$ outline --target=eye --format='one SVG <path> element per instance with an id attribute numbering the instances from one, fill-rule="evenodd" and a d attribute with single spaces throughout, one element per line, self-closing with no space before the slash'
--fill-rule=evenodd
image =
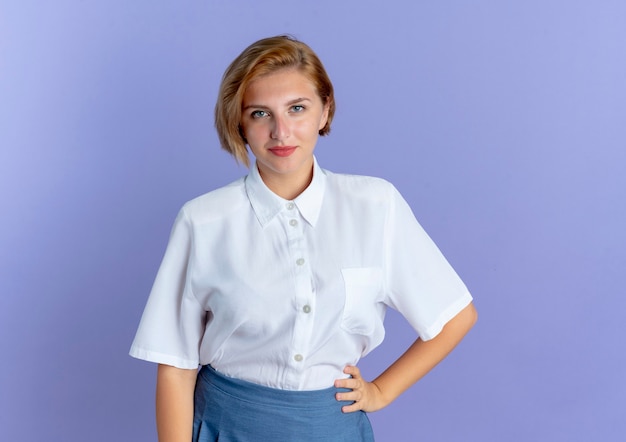
<path id="1" fill-rule="evenodd" d="M 251 117 L 256 119 L 259 118 L 263 118 L 269 116 L 268 112 L 267 112 L 263 110 L 256 110 L 252 112 L 251 113 Z"/>
<path id="2" fill-rule="evenodd" d="M 295 105 L 291 107 L 291 112 L 296 113 L 297 113 L 301 112 L 305 110 L 305 106 L 301 105 Z"/>

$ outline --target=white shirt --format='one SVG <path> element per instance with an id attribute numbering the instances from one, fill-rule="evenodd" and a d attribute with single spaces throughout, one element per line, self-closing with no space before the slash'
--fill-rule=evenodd
<path id="1" fill-rule="evenodd" d="M 186 203 L 179 213 L 130 352 L 133 357 L 187 369 L 209 364 L 225 375 L 271 387 L 289 390 L 310 390 L 328 388 L 335 380 L 346 376 L 342 371 L 346 365 L 354 363 L 381 343 L 384 336 L 383 320 L 387 306 L 397 309 L 425 341 L 433 338 L 451 318 L 471 302 L 471 296 L 463 283 L 415 219 L 408 205 L 392 185 L 379 178 L 335 174 L 321 169 L 315 160 L 313 180 L 307 189 L 293 201 L 284 200 L 268 189 L 254 166 L 248 176 Z"/>

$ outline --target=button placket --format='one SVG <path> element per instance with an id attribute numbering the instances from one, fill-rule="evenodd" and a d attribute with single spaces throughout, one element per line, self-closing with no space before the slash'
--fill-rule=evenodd
<path id="1" fill-rule="evenodd" d="M 287 202 L 281 214 L 281 218 L 288 238 L 288 250 L 293 264 L 294 284 L 294 292 L 292 300 L 294 306 L 293 329 L 293 334 L 291 342 L 291 373 L 289 377 L 293 377 L 294 381 L 300 377 L 301 371 L 306 369 L 306 356 L 309 351 L 312 334 L 313 315 L 310 301 L 312 294 L 311 282 L 312 277 L 309 262 L 308 250 L 304 233 L 306 225 L 294 203 Z"/>

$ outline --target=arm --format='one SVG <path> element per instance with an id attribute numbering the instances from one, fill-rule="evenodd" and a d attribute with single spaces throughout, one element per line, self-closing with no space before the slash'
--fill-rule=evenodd
<path id="1" fill-rule="evenodd" d="M 347 374 L 351 374 L 352 378 L 335 380 L 335 387 L 352 389 L 351 392 L 337 394 L 337 400 L 348 401 L 356 401 L 351 405 L 342 407 L 344 412 L 351 412 L 361 410 L 368 412 L 379 410 L 390 404 L 402 393 L 424 376 L 451 352 L 473 326 L 477 318 L 477 313 L 472 303 L 470 303 L 445 325 L 442 331 L 434 338 L 428 341 L 423 341 L 419 338 L 410 346 L 408 350 L 371 383 L 363 380 L 357 367 L 349 366 L 343 371 Z"/>
<path id="2" fill-rule="evenodd" d="M 192 440 L 194 401 L 194 392 L 197 370 L 181 369 L 159 363 L 157 377 L 156 402 L 156 414 L 158 438 L 159 442 L 167 442 L 188 441 Z"/>

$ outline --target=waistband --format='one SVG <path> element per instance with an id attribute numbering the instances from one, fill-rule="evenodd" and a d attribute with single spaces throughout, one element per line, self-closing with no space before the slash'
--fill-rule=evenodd
<path id="1" fill-rule="evenodd" d="M 224 393 L 241 400 L 263 406 L 284 407 L 301 409 L 324 408 L 335 406 L 342 406 L 351 403 L 350 401 L 338 401 L 334 398 L 336 393 L 349 391 L 348 389 L 332 387 L 320 390 L 302 391 L 281 390 L 226 376 L 218 372 L 209 365 L 204 365 L 198 375 L 199 380 L 210 384 Z"/>

